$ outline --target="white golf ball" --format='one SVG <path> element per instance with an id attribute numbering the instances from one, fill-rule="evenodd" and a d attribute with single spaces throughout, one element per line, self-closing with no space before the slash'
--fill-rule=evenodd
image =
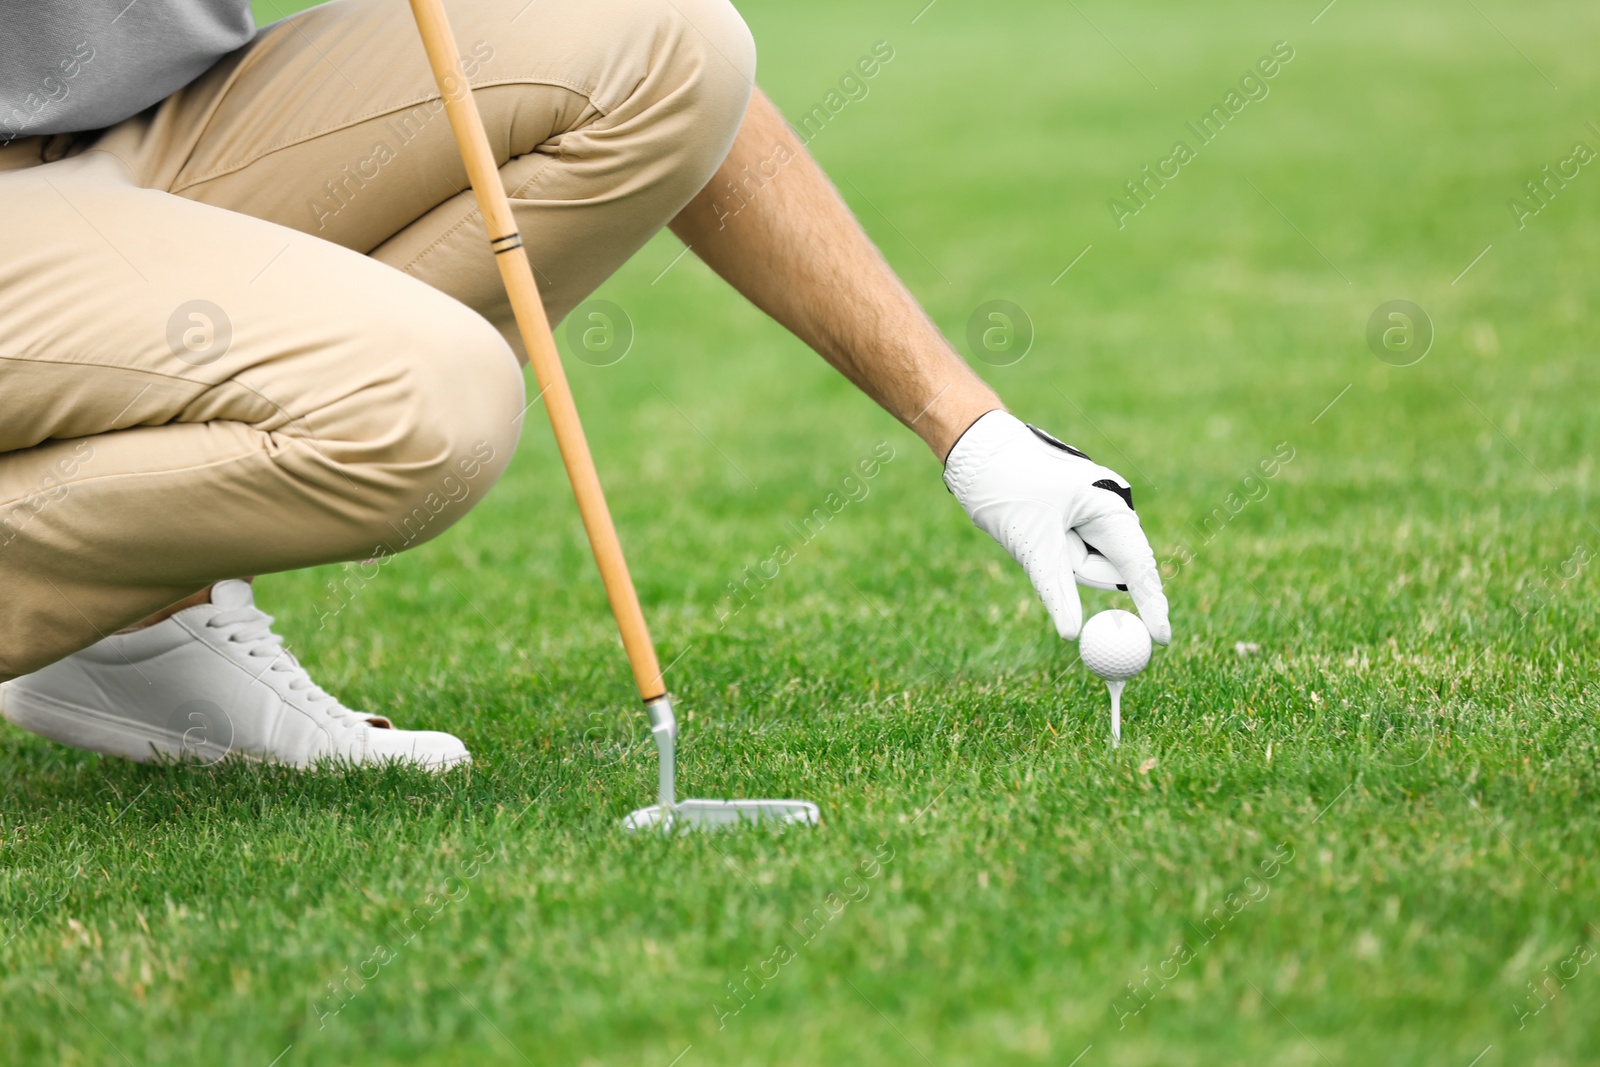
<path id="1" fill-rule="evenodd" d="M 1108 681 L 1126 680 L 1140 673 L 1149 662 L 1152 646 L 1150 634 L 1139 617 L 1129 611 L 1113 609 L 1098 613 L 1084 624 L 1079 639 L 1080 659 L 1091 672 Z"/>

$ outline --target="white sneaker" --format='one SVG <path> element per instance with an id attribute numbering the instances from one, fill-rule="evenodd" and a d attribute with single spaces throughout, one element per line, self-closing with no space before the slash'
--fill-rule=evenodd
<path id="1" fill-rule="evenodd" d="M 471 761 L 463 741 L 443 732 L 396 730 L 386 717 L 352 711 L 317 686 L 271 628 L 272 618 L 255 607 L 250 583 L 231 579 L 213 587 L 211 603 L 190 607 L 153 626 L 112 636 L 42 670 L 0 685 L 0 713 L 15 725 L 69 746 L 140 761 L 173 756 L 213 763 L 232 753 L 300 768 L 325 760 L 363 764 L 396 761 L 438 771 Z"/>

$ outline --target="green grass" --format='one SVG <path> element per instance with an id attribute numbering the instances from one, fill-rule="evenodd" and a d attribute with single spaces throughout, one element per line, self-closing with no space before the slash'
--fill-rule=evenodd
<path id="1" fill-rule="evenodd" d="M 624 836 L 617 818 L 650 798 L 654 758 L 547 428 L 534 419 L 499 490 L 443 539 L 396 560 L 338 611 L 341 568 L 262 580 L 261 598 L 322 681 L 351 701 L 466 736 L 479 762 L 441 781 L 396 772 L 311 776 L 233 766 L 208 772 L 129 766 L 1 731 L 0 1062 L 67 1064 L 1063 1064 L 1581 1064 L 1600 1060 L 1600 965 L 1585 964 L 1536 1016 L 1529 986 L 1599 939 L 1595 575 L 1566 561 L 1600 552 L 1594 492 L 1600 174 L 1587 169 L 1520 231 L 1505 202 L 1581 139 L 1598 148 L 1593 4 L 1440 5 L 1306 4 L 944 3 L 920 4 L 748 4 L 767 88 L 791 115 L 805 111 L 881 38 L 897 55 L 811 146 L 939 323 L 959 338 L 974 307 L 996 297 L 1024 306 L 1038 333 L 1026 359 L 982 370 L 1016 409 L 1132 477 L 1146 525 L 1170 573 L 1175 641 L 1129 689 L 1125 746 L 1108 750 L 1104 694 L 1054 636 L 1019 571 L 960 514 L 919 444 L 693 261 L 662 237 L 597 294 L 627 309 L 638 340 L 618 365 L 569 367 L 683 720 L 682 784 L 695 795 L 804 795 L 824 809 L 818 831 L 665 840 Z M 1104 204 L 1281 38 L 1297 55 L 1222 135 L 1119 232 Z M 759 561 L 882 440 L 896 457 L 751 605 L 719 626 L 725 584 Z M 1371 310 L 1401 296 L 1428 309 L 1438 337 L 1420 364 L 1388 367 L 1363 342 Z M 1196 528 L 1282 442 L 1295 458 L 1210 540 Z M 736 1015 L 728 983 L 756 990 Z"/>

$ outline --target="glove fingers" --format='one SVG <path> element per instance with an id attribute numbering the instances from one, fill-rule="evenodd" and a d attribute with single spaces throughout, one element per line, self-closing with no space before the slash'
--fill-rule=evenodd
<path id="1" fill-rule="evenodd" d="M 1099 550 L 1121 574 L 1139 614 L 1156 642 L 1164 645 L 1170 643 L 1171 633 L 1167 601 L 1162 589 L 1159 573 L 1153 553 L 1135 512 L 1119 497 L 1102 489 L 1090 489 L 1097 494 L 1083 519 L 1075 526 L 1076 531 Z"/>
<path id="2" fill-rule="evenodd" d="M 1089 557 L 1089 551 L 1082 538 L 1069 528 L 1064 534 L 1066 549 L 1067 561 L 1074 574 L 1079 574 Z"/>
<path id="3" fill-rule="evenodd" d="M 1053 580 L 1058 591 L 1054 606 L 1046 600 L 1046 606 L 1056 626 L 1059 636 L 1065 640 L 1076 640 L 1082 627 L 1082 602 L 1071 570 L 1064 553 L 1059 558 Z M 1036 589 L 1040 587 L 1036 581 Z"/>
<path id="4" fill-rule="evenodd" d="M 1067 532 L 1054 522 L 1044 520 L 1037 531 L 1030 531 L 1029 550 L 1023 561 L 1024 569 L 1042 600 L 1060 636 L 1065 640 L 1076 640 L 1082 626 L 1082 605 L 1074 579 L 1073 560 Z M 1041 519 L 1051 514 L 1040 508 Z M 1079 541 L 1078 552 L 1084 552 Z"/>
<path id="5" fill-rule="evenodd" d="M 1073 572 L 1077 584 L 1102 590 L 1113 591 L 1126 587 L 1126 583 L 1117 568 L 1104 556 L 1096 552 L 1090 552 L 1083 540 L 1075 531 L 1068 530 L 1067 535 Z"/>

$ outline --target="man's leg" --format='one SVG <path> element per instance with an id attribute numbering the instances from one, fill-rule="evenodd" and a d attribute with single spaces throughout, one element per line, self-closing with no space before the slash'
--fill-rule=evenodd
<path id="1" fill-rule="evenodd" d="M 279 24 L 144 118 L 127 123 L 96 145 L 127 161 L 142 184 L 273 222 L 372 256 L 451 295 L 490 319 L 516 349 L 519 338 L 421 43 L 407 8 L 390 0 L 336 0 Z M 747 27 L 725 0 L 455 0 L 450 11 L 460 49 L 552 321 L 558 321 L 670 221 L 708 181 L 734 140 L 753 83 L 754 49 Z"/>
<path id="2" fill-rule="evenodd" d="M 128 162 L 143 184 L 274 222 L 370 255 L 448 293 L 487 316 L 520 355 L 521 345 L 415 26 L 387 0 L 346 0 L 314 8 L 280 24 L 155 110 L 118 128 L 97 146 Z M 669 221 L 705 183 L 728 151 L 751 90 L 755 52 L 747 29 L 727 0 L 587 0 L 475 0 L 452 6 L 463 71 L 474 86 L 552 323 L 559 320 Z M 206 596 L 203 592 L 144 621 L 151 623 Z"/>
<path id="3" fill-rule="evenodd" d="M 0 201 L 7 217 L 7 255 L 0 258 L 0 616 L 0 680 L 32 671 L 222 577 L 374 556 L 435 535 L 460 516 L 448 511 L 408 540 L 405 519 L 466 459 L 485 467 L 477 484 L 485 489 L 512 454 L 523 396 L 516 364 L 495 332 L 461 305 L 377 263 L 327 244 L 307 242 L 289 264 L 274 258 L 293 235 L 277 226 L 134 186 L 114 159 L 92 154 L 0 174 Z"/>
<path id="4" fill-rule="evenodd" d="M 156 109 L 116 128 L 95 147 L 124 162 L 138 184 L 282 223 L 377 257 L 478 307 L 510 335 L 511 319 L 448 130 L 411 24 L 387 4 L 368 1 L 327 5 L 280 26 Z M 458 11 L 458 34 L 469 43 L 462 69 L 486 88 L 480 95 L 552 317 L 558 319 L 675 214 L 703 184 L 729 147 L 749 92 L 754 53 L 744 23 L 720 0 L 649 0 L 639 3 L 542 3 L 539 8 L 487 0 Z M 173 631 L 217 614 L 199 595 L 154 617 L 189 607 L 151 632 L 110 639 L 25 681 L 36 698 L 99 688 L 90 675 L 118 669 L 123 648 L 165 642 Z M 258 277 L 301 270 L 305 253 L 317 259 L 321 242 L 279 232 L 283 244 L 262 263 Z M 474 375 L 441 345 L 435 354 L 442 374 Z M 227 583 L 226 600 L 249 598 L 237 583 Z M 123 703 L 144 703 L 131 681 Z M 274 641 L 264 624 L 254 626 L 260 644 Z"/>

